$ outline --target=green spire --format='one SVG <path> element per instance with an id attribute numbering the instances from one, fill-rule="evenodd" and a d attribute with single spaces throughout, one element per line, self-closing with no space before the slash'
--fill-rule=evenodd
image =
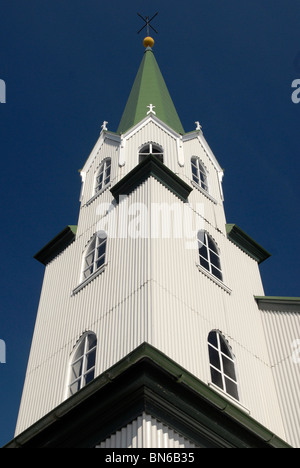
<path id="1" fill-rule="evenodd" d="M 147 116 L 147 113 L 150 109 L 150 103 L 153 107 L 153 110 L 157 117 L 177 132 L 183 135 L 184 131 L 181 123 L 169 93 L 163 77 L 151 48 L 147 47 L 136 77 L 123 114 L 118 129 L 117 133 L 124 133 Z"/>

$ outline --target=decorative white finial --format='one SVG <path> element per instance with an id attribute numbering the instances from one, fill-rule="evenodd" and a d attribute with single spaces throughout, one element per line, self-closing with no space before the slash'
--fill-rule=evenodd
<path id="1" fill-rule="evenodd" d="M 108 122 L 106 121 L 104 121 L 101 127 L 102 129 L 102 131 L 107 131 L 107 126 Z"/>
<path id="2" fill-rule="evenodd" d="M 153 109 L 157 106 L 155 106 L 152 104 L 151 104 L 148 106 L 146 107 L 149 108 L 149 112 L 148 110 L 147 115 L 149 115 L 150 113 L 154 113 L 152 114 L 156 115 L 156 113 Z"/>
<path id="3" fill-rule="evenodd" d="M 196 131 L 201 131 L 202 130 L 202 126 L 201 126 L 199 121 L 197 121 L 195 122 L 196 126 Z"/>

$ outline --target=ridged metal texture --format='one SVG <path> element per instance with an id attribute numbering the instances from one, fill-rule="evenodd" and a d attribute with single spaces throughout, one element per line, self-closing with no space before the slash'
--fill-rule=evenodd
<path id="1" fill-rule="evenodd" d="M 275 381 L 287 436 L 287 441 L 295 447 L 300 448 L 300 358 L 300 316 L 299 311 L 293 310 L 293 306 L 272 305 L 264 306 L 264 312 L 262 313 L 264 326 L 267 337 L 272 369 Z"/>
<path id="2" fill-rule="evenodd" d="M 113 434 L 94 448 L 161 448 L 196 448 L 196 445 L 169 427 L 144 412 L 142 415 L 114 434 Z"/>
<path id="3" fill-rule="evenodd" d="M 209 332 L 214 329 L 220 330 L 228 341 L 236 360 L 240 400 L 253 417 L 281 437 L 285 436 L 260 312 L 253 296 L 264 294 L 257 263 L 226 238 L 225 219 L 218 170 L 197 136 L 184 142 L 151 121 L 125 140 L 125 166 L 118 167 L 119 149 L 115 142 L 105 142 L 85 165 L 86 177 L 76 239 L 65 251 L 47 266 L 43 286 L 16 433 L 20 432 L 51 410 L 66 398 L 67 380 L 70 357 L 78 339 L 87 329 L 95 332 L 98 339 L 96 375 L 100 374 L 146 340 L 206 383 L 210 382 L 207 340 Z M 89 241 L 97 230 L 99 219 L 99 204 L 113 202 L 110 191 L 106 190 L 90 203 L 97 169 L 105 156 L 112 159 L 112 184 L 118 181 L 137 165 L 139 148 L 150 140 L 164 147 L 164 163 L 187 182 L 191 183 L 190 157 L 198 156 L 208 170 L 210 193 L 214 201 L 195 188 L 189 198 L 190 205 L 187 209 L 215 241 L 219 249 L 223 274 L 222 284 L 197 267 L 199 260 L 197 246 L 189 250 L 186 238 L 155 239 L 150 237 L 151 227 L 151 203 L 182 204 L 180 200 L 156 179 L 150 177 L 128 196 L 128 204 L 141 203 L 147 207 L 148 234 L 145 238 L 107 239 L 106 267 L 100 275 L 75 294 L 74 289 L 79 285 L 83 253 Z M 182 144 L 185 163 L 183 167 L 178 164 L 178 153 Z M 115 209 L 118 215 L 120 205 Z"/>
<path id="4" fill-rule="evenodd" d="M 98 375 L 148 339 L 148 317 L 150 297 L 149 293 L 150 271 L 148 248 L 149 250 L 149 239 L 108 239 L 107 246 L 106 265 L 103 272 L 77 293 L 72 293 L 80 281 L 82 256 L 88 242 L 97 230 L 95 224 L 83 234 L 46 268 L 43 286 L 27 372 L 18 425 L 18 431 L 22 430 L 48 412 L 67 397 L 67 368 L 76 342 L 85 331 L 90 330 L 96 333 L 98 340 L 96 368 L 96 375 Z M 149 188 L 148 184 L 143 184 L 132 195 L 132 200 L 147 200 Z"/>

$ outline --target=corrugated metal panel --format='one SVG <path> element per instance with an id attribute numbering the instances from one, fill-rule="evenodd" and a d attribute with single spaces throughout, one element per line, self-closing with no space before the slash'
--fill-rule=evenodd
<path id="1" fill-rule="evenodd" d="M 207 345 L 207 335 L 213 329 L 221 330 L 231 345 L 236 359 L 241 401 L 250 411 L 252 416 L 283 438 L 284 432 L 260 313 L 253 295 L 264 295 L 258 267 L 255 261 L 228 240 L 225 231 L 225 217 L 221 200 L 218 196 L 218 174 L 206 154 L 195 141 L 185 143 L 185 167 L 178 167 L 177 140 L 154 123 L 150 123 L 126 141 L 126 165 L 120 168 L 118 164 L 118 144 L 103 145 L 91 166 L 87 175 L 76 240 L 58 257 L 47 265 L 17 429 L 17 434 L 58 405 L 66 396 L 66 375 L 71 353 L 81 334 L 88 329 L 95 332 L 98 338 L 96 375 L 100 374 L 144 341 L 152 344 L 205 382 L 210 381 Z M 85 205 L 92 192 L 96 168 L 104 157 L 111 156 L 113 162 L 112 181 L 119 180 L 137 164 L 139 146 L 149 141 L 158 143 L 164 148 L 166 165 L 188 181 L 190 177 L 190 159 L 193 154 L 201 156 L 209 171 L 212 193 L 217 199 L 217 205 L 195 189 L 191 194 L 189 211 L 195 213 L 197 201 L 205 207 L 198 216 L 203 226 L 215 240 L 219 248 L 226 289 L 198 269 L 199 260 L 197 248 L 187 249 L 185 238 L 151 239 L 149 235 L 144 238 L 108 239 L 105 271 L 74 295 L 73 291 L 80 282 L 80 273 L 84 249 L 96 231 L 99 218 L 97 208 L 100 203 L 113 201 L 109 189 L 91 203 Z M 148 208 L 148 229 L 151 229 L 150 203 L 182 204 L 177 197 L 153 178 L 149 179 L 128 196 L 128 203 L 144 203 Z M 137 216 L 130 216 L 133 222 L 137 221 Z"/>
<path id="2" fill-rule="evenodd" d="M 71 291 L 78 285 L 82 253 L 89 240 L 95 231 L 95 224 L 85 232 L 59 257 L 50 264 L 46 273 L 35 337 L 28 369 L 28 376 L 24 398 L 27 402 L 35 400 L 36 404 L 32 410 L 28 410 L 30 403 L 24 403 L 26 408 L 18 426 L 20 430 L 45 414 L 62 401 L 65 396 L 66 383 L 65 376 L 69 357 L 76 342 L 82 333 L 89 329 L 95 332 L 99 338 L 97 365 L 98 375 L 123 357 L 142 342 L 147 341 L 157 347 L 205 382 L 210 381 L 207 348 L 207 337 L 210 329 L 220 329 L 229 340 L 237 359 L 237 368 L 241 369 L 240 384 L 242 402 L 258 420 L 282 436 L 280 421 L 274 408 L 277 404 L 259 312 L 252 296 L 263 293 L 256 263 L 234 245 L 206 219 L 203 227 L 210 232 L 220 248 L 225 283 L 233 290 L 230 294 L 201 272 L 196 265 L 198 258 L 197 250 L 186 250 L 185 239 L 113 239 L 108 239 L 107 250 L 107 266 L 104 272 L 74 296 Z M 151 178 L 130 195 L 129 202 L 165 202 L 169 204 L 180 201 L 156 180 Z M 249 385 L 249 374 L 257 380 L 251 389 Z M 251 323 L 251 329 L 244 324 Z"/>
<path id="3" fill-rule="evenodd" d="M 139 150 L 144 144 L 151 142 L 159 144 L 164 149 L 164 162 L 169 168 L 175 172 L 178 172 L 178 165 L 177 142 L 176 138 L 172 136 L 165 130 L 154 122 L 149 122 L 126 140 L 126 163 L 124 167 L 125 173 L 121 175 L 123 176 L 131 170 L 138 164 L 139 158 L 138 156 Z"/>
<path id="4" fill-rule="evenodd" d="M 96 448 L 167 448 L 197 448 L 194 443 L 190 441 L 172 429 L 151 416 L 151 415 L 144 413 L 142 415 L 112 435 L 95 447 Z"/>
<path id="5" fill-rule="evenodd" d="M 265 331 L 267 337 L 271 363 L 277 390 L 279 396 L 281 411 L 283 416 L 288 442 L 295 447 L 300 448 L 300 395 L 299 391 L 300 385 L 300 364 L 297 359 L 298 354 L 292 356 L 295 351 L 299 350 L 299 346 L 293 347 L 294 340 L 300 340 L 300 316 L 299 311 L 291 312 L 291 307 L 287 307 L 285 311 L 282 305 L 270 305 L 268 311 L 267 308 L 262 312 Z"/>
<path id="6" fill-rule="evenodd" d="M 231 345 L 236 358 L 241 403 L 248 408 L 253 416 L 280 435 L 284 437 L 284 433 L 275 389 L 259 310 L 253 296 L 259 291 L 263 291 L 257 263 L 228 240 L 224 233 L 215 228 L 204 212 L 203 228 L 208 231 L 215 240 L 220 250 L 221 261 L 225 285 L 232 289 L 231 293 L 225 290 L 211 278 L 207 277 L 196 265 L 199 261 L 197 249 L 186 249 L 186 239 L 152 239 L 151 248 L 151 269 L 154 280 L 151 286 L 152 304 L 152 344 L 205 382 L 210 382 L 210 373 L 208 361 L 207 340 L 208 333 L 213 329 L 220 329 Z M 176 201 L 176 197 L 153 178 L 152 183 L 152 201 L 166 202 L 169 206 Z"/>
<path id="7" fill-rule="evenodd" d="M 220 201 L 220 194 L 219 181 L 216 169 L 200 142 L 198 138 L 195 137 L 194 139 L 184 142 L 185 165 L 184 168 L 184 175 L 188 180 L 192 180 L 191 165 L 191 160 L 192 156 L 197 156 L 204 165 L 207 172 L 208 183 L 209 193 L 216 201 Z"/>
<path id="8" fill-rule="evenodd" d="M 17 429 L 17 434 L 23 430 L 56 406 L 66 397 L 66 373 L 71 353 L 78 339 L 84 331 L 89 330 L 96 332 L 98 340 L 96 375 L 100 374 L 143 342 L 149 340 L 149 284 L 150 280 L 149 245 L 148 235 L 145 239 L 107 239 L 107 264 L 103 273 L 74 295 L 73 290 L 79 284 L 82 255 L 89 240 L 96 231 L 96 222 L 87 231 L 76 237 L 76 241 L 47 266 L 44 281 L 24 389 Z M 146 203 L 149 196 L 149 184 L 143 184 L 129 197 L 132 203 L 144 201 Z"/>

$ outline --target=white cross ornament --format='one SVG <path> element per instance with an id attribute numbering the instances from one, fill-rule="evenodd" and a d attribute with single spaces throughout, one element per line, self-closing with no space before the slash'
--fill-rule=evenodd
<path id="1" fill-rule="evenodd" d="M 196 126 L 196 131 L 201 131 L 202 130 L 202 126 L 201 126 L 199 121 L 197 121 L 195 122 Z"/>
<path id="2" fill-rule="evenodd" d="M 152 104 L 151 104 L 148 106 L 146 107 L 149 108 L 149 112 L 148 110 L 147 115 L 149 115 L 150 113 L 154 113 L 152 114 L 156 115 L 156 113 L 153 109 L 157 106 L 155 106 Z"/>
<path id="3" fill-rule="evenodd" d="M 106 121 L 104 121 L 101 127 L 103 131 L 107 131 L 107 126 L 108 122 Z"/>

